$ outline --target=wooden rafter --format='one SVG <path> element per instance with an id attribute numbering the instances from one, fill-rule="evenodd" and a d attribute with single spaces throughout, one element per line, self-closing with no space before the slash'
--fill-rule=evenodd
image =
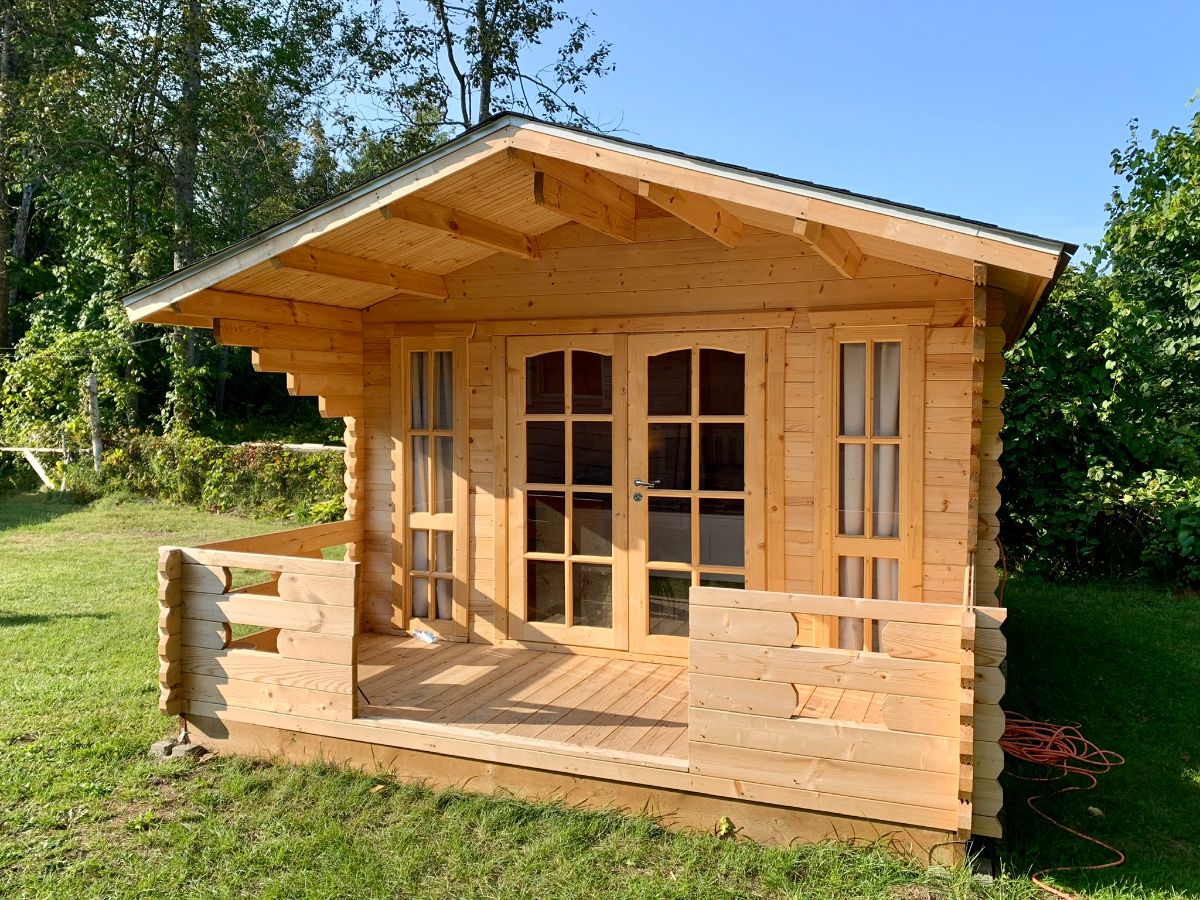
<path id="1" fill-rule="evenodd" d="M 534 170 L 534 203 L 553 209 L 573 221 L 623 242 L 630 243 L 635 241 L 635 195 L 593 169 L 520 150 L 510 150 L 510 158 Z"/>
<path id="2" fill-rule="evenodd" d="M 456 239 L 521 258 L 532 259 L 540 255 L 534 238 L 520 231 L 465 212 L 424 199 L 410 196 L 389 204 L 380 211 L 387 220 L 399 220 L 435 231 Z"/>
<path id="3" fill-rule="evenodd" d="M 322 275 L 362 283 L 386 286 L 400 292 L 433 299 L 447 299 L 448 293 L 444 278 L 439 275 L 329 250 L 305 246 L 284 251 L 271 259 L 275 268 Z"/>
<path id="4" fill-rule="evenodd" d="M 538 171 L 534 178 L 534 201 L 539 205 L 549 208 L 582 225 L 626 243 L 635 242 L 635 219 L 632 199 L 627 207 L 614 206 L 569 184 Z"/>
<path id="5" fill-rule="evenodd" d="M 640 195 L 655 205 L 727 247 L 735 247 L 741 238 L 743 223 L 738 217 L 706 196 L 673 188 L 643 180 L 638 182 L 638 191 Z"/>
<path id="6" fill-rule="evenodd" d="M 217 318 L 244 318 L 269 324 L 295 325 L 318 328 L 329 328 L 340 331 L 361 331 L 361 311 L 307 302 L 212 289 L 204 289 L 177 301 L 168 308 L 179 313 Z"/>
<path id="7" fill-rule="evenodd" d="M 811 245 L 814 250 L 845 278 L 855 278 L 863 258 L 863 253 L 849 233 L 843 229 L 813 221 L 796 218 L 793 231 Z"/>

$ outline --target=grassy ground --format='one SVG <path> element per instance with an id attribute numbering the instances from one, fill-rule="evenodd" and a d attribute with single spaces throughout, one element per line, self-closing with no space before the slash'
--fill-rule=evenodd
<path id="1" fill-rule="evenodd" d="M 41 496 L 0 495 L 0 896 L 123 897 L 270 897 L 621 898 L 874 897 L 903 900 L 962 897 L 1031 898 L 1039 894 L 1023 875 L 1031 866 L 1102 860 L 1104 853 L 1058 835 L 1023 809 L 1018 797 L 1028 786 L 1009 780 L 1010 876 L 985 885 L 959 871 L 923 870 L 877 849 L 830 846 L 775 849 L 666 832 L 643 819 L 394 785 L 349 772 L 228 760 L 155 766 L 144 759 L 147 745 L 170 728 L 156 710 L 154 550 L 161 543 L 187 544 L 267 530 L 259 523 L 146 504 L 75 506 Z M 1082 719 L 1087 734 L 1131 759 L 1092 794 L 1053 802 L 1066 818 L 1129 852 L 1127 867 L 1091 876 L 1063 874 L 1058 882 L 1098 897 L 1200 897 L 1200 751 L 1199 603 L 1173 600 L 1163 591 L 1090 588 L 1061 589 L 1016 583 L 1010 586 L 1011 707 L 1037 717 Z"/>

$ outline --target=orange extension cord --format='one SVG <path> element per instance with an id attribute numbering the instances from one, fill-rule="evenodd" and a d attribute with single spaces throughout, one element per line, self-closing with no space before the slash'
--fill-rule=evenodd
<path id="1" fill-rule="evenodd" d="M 1069 785 L 1055 792 L 1029 797 L 1026 802 L 1035 813 L 1056 827 L 1113 853 L 1117 859 L 1098 865 L 1052 867 L 1033 873 L 1032 881 L 1048 893 L 1063 900 L 1076 900 L 1072 895 L 1046 884 L 1040 877 L 1051 872 L 1114 868 L 1125 863 L 1125 855 L 1114 847 L 1057 821 L 1036 806 L 1035 801 L 1075 791 L 1090 790 L 1096 787 L 1098 776 L 1125 762 L 1122 756 L 1112 751 L 1102 750 L 1082 736 L 1077 725 L 1060 725 L 1034 721 L 1023 715 L 1005 711 L 1006 727 L 1000 741 L 1001 750 L 1012 757 L 1058 770 L 1060 774 L 1045 778 L 1018 778 L 1029 781 L 1050 782 L 1077 773 L 1088 779 L 1085 785 Z M 1003 542 L 996 536 L 1001 574 L 998 597 L 1002 607 L 1009 572 Z"/>
<path id="2" fill-rule="evenodd" d="M 1054 867 L 1037 871 L 1032 877 L 1033 882 L 1045 891 L 1062 900 L 1075 900 L 1072 895 L 1046 884 L 1041 877 L 1053 872 L 1111 868 L 1124 864 L 1125 854 L 1110 845 L 1058 821 L 1037 807 L 1035 801 L 1075 791 L 1090 790 L 1096 787 L 1098 776 L 1125 762 L 1123 757 L 1112 751 L 1103 750 L 1082 736 L 1077 725 L 1060 725 L 1034 721 L 1022 715 L 1006 711 L 1006 727 L 1000 742 L 1001 749 L 1012 757 L 1058 770 L 1059 774 L 1044 778 L 1023 778 L 1030 781 L 1051 782 L 1075 773 L 1087 779 L 1085 785 L 1069 785 L 1051 793 L 1037 795 L 1027 799 L 1028 806 L 1038 815 L 1058 828 L 1107 850 L 1116 855 L 1114 860 L 1099 865 Z"/>

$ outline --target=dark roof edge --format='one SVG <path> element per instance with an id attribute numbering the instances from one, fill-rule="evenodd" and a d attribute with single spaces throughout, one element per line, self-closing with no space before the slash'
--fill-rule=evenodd
<path id="1" fill-rule="evenodd" d="M 505 111 L 494 114 L 461 134 L 389 171 L 345 190 L 281 222 L 263 229 L 173 272 L 160 277 L 127 294 L 122 300 L 126 307 L 139 303 L 155 293 L 236 255 L 260 242 L 282 234 L 340 206 L 362 197 L 476 140 L 510 126 L 526 125 L 573 133 L 584 139 L 621 145 L 646 153 L 655 153 L 745 176 L 769 180 L 779 185 L 827 194 L 836 202 L 850 200 L 881 206 L 918 217 L 936 219 L 957 230 L 967 227 L 985 229 L 995 236 L 1022 243 L 1035 242 L 1045 245 L 1039 249 L 1060 254 L 1059 272 L 1065 265 L 1065 259 L 1077 251 L 1077 246 L 1031 233 L 1008 229 L 990 223 L 944 213 L 830 186 L 666 149 L 616 136 L 600 134 L 575 126 L 546 121 L 524 113 Z M 1057 271 L 1051 286 L 1058 277 Z"/>

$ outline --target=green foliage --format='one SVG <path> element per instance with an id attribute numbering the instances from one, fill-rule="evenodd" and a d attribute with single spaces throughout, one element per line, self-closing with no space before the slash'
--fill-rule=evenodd
<path id="1" fill-rule="evenodd" d="M 1198 114 L 1188 128 L 1153 133 L 1149 145 L 1142 144 L 1134 127 L 1128 147 L 1113 154 L 1113 169 L 1128 185 L 1111 197 L 1107 229 L 1094 264 L 1067 272 L 1025 336 L 1011 350 L 1008 357 L 1003 495 L 1006 503 L 1004 538 L 1009 555 L 1024 566 L 1054 576 L 1090 574 L 1124 575 L 1144 571 L 1200 584 L 1197 511 L 1200 507 L 1200 118 Z"/>
<path id="2" fill-rule="evenodd" d="M 79 499 L 90 499 L 107 494 L 124 493 L 198 507 L 211 511 L 294 519 L 303 522 L 333 521 L 344 516 L 344 463 L 341 453 L 301 453 L 273 444 L 227 446 L 205 437 L 177 430 L 163 436 L 136 431 L 123 434 L 103 456 L 101 473 L 97 478 L 89 463 L 73 465 L 68 471 L 68 486 Z"/>

